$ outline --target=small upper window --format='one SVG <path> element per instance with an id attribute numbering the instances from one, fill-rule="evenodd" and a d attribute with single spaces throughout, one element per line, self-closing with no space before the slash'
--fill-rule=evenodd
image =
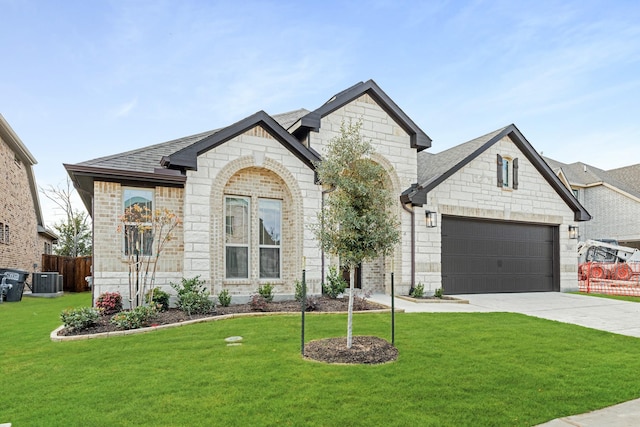
<path id="1" fill-rule="evenodd" d="M 504 157 L 498 154 L 497 157 L 497 186 L 503 188 L 518 189 L 518 158 L 512 159 L 509 157 Z"/>

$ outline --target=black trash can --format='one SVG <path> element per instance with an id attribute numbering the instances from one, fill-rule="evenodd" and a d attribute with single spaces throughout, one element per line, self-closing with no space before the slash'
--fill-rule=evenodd
<path id="1" fill-rule="evenodd" d="M 5 301 L 10 302 L 17 302 L 21 301 L 24 289 L 25 282 L 29 275 L 26 271 L 14 269 L 0 268 L 0 282 L 4 277 L 4 283 L 11 285 L 11 289 L 6 289 Z"/>

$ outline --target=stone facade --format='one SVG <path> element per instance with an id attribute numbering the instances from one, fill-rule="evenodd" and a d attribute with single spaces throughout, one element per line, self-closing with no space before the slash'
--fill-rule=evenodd
<path id="1" fill-rule="evenodd" d="M 476 218 L 535 223 L 560 227 L 560 287 L 563 292 L 577 289 L 577 240 L 568 239 L 568 225 L 573 225 L 574 213 L 509 137 L 505 137 L 492 146 L 439 185 L 428 194 L 428 202 L 415 217 L 424 219 L 424 209 L 438 212 L 438 226 L 434 228 L 417 227 L 416 262 L 416 283 L 421 282 L 425 285 L 425 290 L 432 291 L 441 287 L 441 233 L 442 215 L 451 215 Z M 496 158 L 497 154 L 512 159 L 519 158 L 519 185 L 517 189 L 496 187 Z"/>
<path id="2" fill-rule="evenodd" d="M 415 283 L 424 283 L 428 293 L 441 286 L 441 215 L 449 215 L 550 225 L 559 228 L 561 290 L 577 288 L 576 240 L 568 240 L 567 226 L 574 224 L 574 211 L 528 158 L 508 136 L 499 140 L 428 192 L 426 204 L 418 200 L 413 207 L 402 206 L 401 195 L 418 182 L 418 149 L 429 147 L 430 139 L 374 87 L 333 106 L 330 101 L 307 118 L 306 125 L 299 121 L 286 131 L 260 113 L 201 139 L 181 147 L 163 158 L 164 167 L 174 167 L 184 174 L 184 188 L 156 186 L 154 190 L 154 208 L 168 207 L 185 220 L 159 263 L 156 284 L 171 292 L 168 282 L 200 276 L 214 296 L 225 288 L 239 302 L 256 292 L 259 286 L 268 283 L 275 286 L 275 292 L 282 298 L 291 297 L 305 269 L 309 294 L 320 294 L 322 278 L 332 265 L 340 266 L 339 258 L 322 253 L 309 226 L 315 225 L 327 191 L 317 184 L 311 157 L 324 155 L 331 139 L 339 135 L 342 124 L 361 121 L 361 134 L 371 141 L 376 151 L 371 160 L 384 167 L 386 187 L 398 198 L 392 209 L 400 228 L 401 241 L 392 255 L 363 263 L 361 273 L 364 291 L 390 293 L 391 271 L 394 275 L 397 294 L 408 294 L 415 272 Z M 107 290 L 125 293 L 129 280 L 127 259 L 123 255 L 123 235 L 116 231 L 123 211 L 123 187 L 113 179 L 108 182 L 96 178 L 93 182 L 94 258 L 94 279 L 96 295 Z M 262 226 L 259 207 L 262 200 L 278 201 L 281 226 L 278 277 L 262 275 L 260 268 Z M 519 188 L 515 190 L 496 186 L 496 158 L 498 154 L 507 159 L 519 159 Z M 242 200 L 243 227 L 236 236 L 229 232 L 236 217 L 224 208 L 231 198 L 234 204 Z M 228 274 L 227 253 L 242 254 L 243 274 Z M 439 214 L 438 228 L 424 228 L 425 209 Z M 228 237 L 242 240 L 242 252 L 226 241 Z M 297 147 L 305 148 L 307 156 L 299 151 Z M 345 100 L 344 92 L 335 97 Z"/>

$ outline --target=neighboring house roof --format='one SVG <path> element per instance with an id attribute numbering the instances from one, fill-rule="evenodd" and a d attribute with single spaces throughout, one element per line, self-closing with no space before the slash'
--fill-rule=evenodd
<path id="1" fill-rule="evenodd" d="M 610 170 L 607 172 L 615 179 L 628 185 L 637 191 L 640 191 L 640 164 L 635 164 L 637 165 L 633 165 Z"/>
<path id="2" fill-rule="evenodd" d="M 264 129 L 274 138 L 311 169 L 314 170 L 316 165 L 321 159 L 320 155 L 313 150 L 304 146 L 273 118 L 263 111 L 260 111 L 252 115 L 230 126 L 229 126 L 163 158 L 161 163 L 165 167 L 173 169 L 188 169 L 193 170 L 197 169 L 197 158 L 204 153 L 216 147 L 256 126 L 260 126 Z"/>
<path id="3" fill-rule="evenodd" d="M 208 131 L 161 143 L 136 149 L 75 164 L 65 164 L 64 166 L 71 177 L 87 210 L 91 212 L 91 199 L 93 192 L 93 180 L 98 179 L 109 181 L 117 181 L 139 185 L 147 183 L 162 184 L 172 186 L 182 186 L 187 178 L 176 170 L 161 168 L 162 159 L 193 145 L 228 128 L 229 127 Z M 287 127 L 309 112 L 306 108 L 272 116 L 273 119 L 283 127 Z"/>
<path id="4" fill-rule="evenodd" d="M 575 221 L 587 221 L 592 218 L 586 210 L 526 139 L 514 124 L 507 126 L 437 154 L 422 152 L 418 154 L 418 177 L 420 181 L 413 191 L 407 191 L 404 198 L 405 201 L 410 201 L 415 204 L 423 204 L 429 191 L 433 189 L 504 137 L 508 136 L 564 201 L 574 212 Z"/>
<path id="5" fill-rule="evenodd" d="M 24 166 L 27 173 L 31 195 L 33 200 L 36 217 L 37 227 L 37 232 L 53 240 L 59 239 L 57 235 L 45 227 L 42 214 L 41 207 L 39 200 L 39 195 L 34 173 L 33 166 L 38 163 L 35 158 L 30 152 L 21 140 L 2 115 L 0 113 L 0 136 L 5 142 Z"/>
<path id="6" fill-rule="evenodd" d="M 565 178 L 568 182 L 570 186 L 581 187 L 592 187 L 600 185 L 604 185 L 640 199 L 640 165 L 631 166 L 610 171 L 606 171 L 581 162 L 577 162 L 569 164 L 565 164 L 544 156 L 544 159 L 554 171 L 557 174 Z"/>
<path id="7" fill-rule="evenodd" d="M 372 79 L 365 82 L 360 82 L 353 86 L 331 97 L 327 102 L 317 109 L 307 114 L 294 123 L 288 130 L 301 141 L 305 139 L 307 135 L 310 131 L 318 131 L 321 126 L 321 119 L 327 115 L 365 94 L 371 96 L 387 114 L 388 114 L 409 134 L 411 147 L 421 151 L 430 147 L 432 141 L 395 103 Z"/>

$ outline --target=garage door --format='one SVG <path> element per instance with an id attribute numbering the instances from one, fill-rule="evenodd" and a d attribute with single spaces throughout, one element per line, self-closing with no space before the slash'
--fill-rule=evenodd
<path id="1" fill-rule="evenodd" d="M 559 263 L 558 226 L 492 221 L 443 216 L 442 225 L 442 277 L 445 294 L 460 294 L 512 292 L 559 291 Z"/>

